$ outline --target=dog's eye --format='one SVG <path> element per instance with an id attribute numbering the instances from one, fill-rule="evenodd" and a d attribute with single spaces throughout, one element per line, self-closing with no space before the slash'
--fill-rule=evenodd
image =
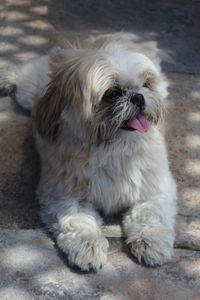
<path id="1" fill-rule="evenodd" d="M 107 91 L 106 92 L 104 95 L 104 97 L 114 99 L 112 98 L 121 97 L 122 95 L 122 90 L 119 88 L 113 88 L 115 89 L 111 89 Z"/>

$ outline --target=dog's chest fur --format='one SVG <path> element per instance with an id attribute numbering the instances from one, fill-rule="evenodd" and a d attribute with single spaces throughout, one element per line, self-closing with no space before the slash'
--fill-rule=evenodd
<path id="1" fill-rule="evenodd" d="M 133 203 L 138 200 L 140 193 L 140 189 L 142 177 L 142 173 L 141 172 L 136 165 L 134 167 L 134 159 L 129 157 L 123 157 L 121 156 L 108 159 L 105 164 L 96 169 L 94 173 L 90 179 L 90 186 L 89 191 L 88 200 L 95 203 L 97 207 L 104 211 L 106 214 L 110 213 L 114 213 L 120 210 L 129 206 L 133 201 Z"/>
<path id="2" fill-rule="evenodd" d="M 141 188 L 144 183 L 144 178 L 146 171 L 148 157 L 143 157 L 144 150 L 141 150 L 140 153 L 126 153 L 124 149 L 120 152 L 113 149 L 110 151 L 102 151 L 94 153 L 90 170 L 89 188 L 88 195 L 88 200 L 94 203 L 99 209 L 103 210 L 105 214 L 114 213 L 135 203 L 140 199 Z"/>
<path id="3" fill-rule="evenodd" d="M 90 150 L 73 146 L 73 150 L 68 147 L 68 150 L 59 148 L 47 147 L 42 147 L 41 151 L 43 164 L 43 178 L 50 178 L 45 182 L 48 182 L 44 190 L 52 190 L 58 195 L 73 195 L 78 198 L 92 203 L 106 214 L 112 214 L 130 206 L 140 200 L 141 196 L 141 191 L 153 175 L 149 171 L 149 167 L 157 164 L 158 156 L 152 153 L 155 149 L 151 143 L 149 139 L 140 142 L 141 145 L 138 151 L 132 151 L 133 144 L 125 145 L 125 147 L 115 147 Z M 159 139 L 157 135 L 157 144 Z"/>

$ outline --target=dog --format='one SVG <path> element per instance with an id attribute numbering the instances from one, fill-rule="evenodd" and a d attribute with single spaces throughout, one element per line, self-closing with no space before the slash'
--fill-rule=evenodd
<path id="1" fill-rule="evenodd" d="M 53 49 L 50 54 L 42 57 L 38 60 L 25 66 L 19 79 L 16 97 L 18 104 L 32 112 L 33 125 L 37 148 L 41 159 L 41 178 L 37 192 L 40 203 L 42 220 L 53 234 L 59 248 L 67 255 L 69 263 L 79 267 L 82 271 L 98 270 L 106 263 L 108 247 L 108 242 L 102 231 L 102 214 L 108 216 L 122 212 L 122 225 L 127 244 L 134 257 L 150 266 L 161 265 L 169 261 L 172 255 L 175 235 L 176 201 L 176 185 L 170 170 L 164 137 L 159 129 L 159 123 L 163 119 L 165 110 L 165 99 L 167 95 L 167 81 L 161 70 L 158 62 L 135 50 L 135 46 L 130 34 L 118 33 L 111 35 L 104 35 L 90 38 L 75 45 L 64 44 Z"/>

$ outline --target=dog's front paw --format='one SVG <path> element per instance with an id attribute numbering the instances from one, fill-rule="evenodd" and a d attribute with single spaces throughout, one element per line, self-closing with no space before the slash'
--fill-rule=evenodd
<path id="1" fill-rule="evenodd" d="M 161 265 L 169 261 L 171 257 L 173 252 L 173 248 L 174 234 L 171 230 L 167 230 L 162 227 L 155 227 L 153 226 L 143 231 L 135 238 L 131 242 L 128 238 L 128 243 L 130 246 L 130 250 L 133 255 L 137 258 L 139 262 L 143 261 L 150 266 Z"/>
<path id="2" fill-rule="evenodd" d="M 68 255 L 68 260 L 70 265 L 74 265 L 78 266 L 81 270 L 85 271 L 89 271 L 92 270 L 97 271 L 105 264 L 107 260 L 107 256 L 108 242 L 105 237 L 99 237 L 95 239 L 87 240 L 69 240 L 65 238 L 65 234 L 60 234 L 58 241 L 58 244 L 63 251 Z"/>

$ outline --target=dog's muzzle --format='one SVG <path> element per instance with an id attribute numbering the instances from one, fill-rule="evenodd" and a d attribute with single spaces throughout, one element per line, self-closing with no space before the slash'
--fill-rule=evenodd
<path id="1" fill-rule="evenodd" d="M 131 97 L 130 101 L 135 105 L 137 105 L 139 109 L 142 109 L 140 110 L 144 109 L 145 104 L 145 100 L 143 95 L 139 93 L 137 93 L 132 96 Z"/>
<path id="2" fill-rule="evenodd" d="M 145 102 L 144 96 L 142 94 L 138 93 L 137 93 L 132 96 L 131 95 L 130 101 L 136 108 L 137 106 L 138 113 L 132 115 L 129 119 L 124 121 L 121 127 L 121 129 L 132 131 L 135 130 L 141 132 L 139 133 L 144 133 L 148 131 L 150 128 L 150 122 L 144 114 Z"/>

